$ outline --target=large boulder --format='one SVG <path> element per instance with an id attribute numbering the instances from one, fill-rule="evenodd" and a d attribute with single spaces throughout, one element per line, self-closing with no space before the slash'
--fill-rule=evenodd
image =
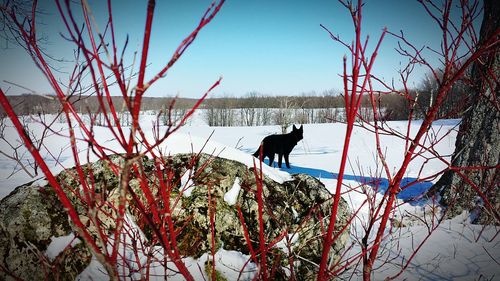
<path id="1" fill-rule="evenodd" d="M 41 187 L 36 183 L 31 183 L 16 188 L 12 193 L 0 201 L 0 280 L 74 280 L 77 275 L 86 268 L 92 256 L 82 243 L 71 243 L 66 247 L 55 253 L 50 253 L 49 246 L 57 244 L 52 241 L 57 238 L 71 235 L 71 227 L 64 209 L 51 189 Z"/>
<path id="2" fill-rule="evenodd" d="M 173 187 L 170 191 L 170 204 L 173 209 L 170 215 L 178 228 L 177 243 L 180 254 L 185 257 L 199 258 L 205 253 L 211 252 L 212 248 L 237 251 L 249 255 L 253 248 L 256 252 L 261 248 L 259 236 L 259 207 L 255 171 L 238 162 L 202 154 L 179 154 L 168 158 L 162 172 L 169 175 Z M 310 280 L 315 279 L 323 248 L 322 230 L 329 219 L 331 211 L 332 196 L 319 180 L 304 174 L 292 175 L 291 180 L 279 183 L 264 175 L 262 182 L 262 221 L 269 272 L 273 271 L 273 280 L 288 279 L 290 272 L 290 260 L 294 263 L 293 271 L 298 280 Z M 0 202 L 0 266 L 8 268 L 15 276 L 31 280 L 35 273 L 40 271 L 36 264 L 45 263 L 50 268 L 44 272 L 61 272 L 59 278 L 71 279 L 89 263 L 91 255 L 82 243 L 70 246 L 60 253 L 53 262 L 43 257 L 52 237 L 65 236 L 72 232 L 72 225 L 50 187 L 33 184 L 19 187 Z M 118 188 L 119 180 L 105 161 L 100 161 L 87 165 L 84 171 L 92 171 L 96 198 L 116 207 L 123 192 Z M 150 215 L 148 210 L 138 208 L 129 192 L 126 208 L 127 213 L 141 229 L 147 239 L 153 243 L 158 240 L 150 224 L 144 219 Z M 154 162 L 146 158 L 140 158 L 141 173 L 149 174 L 151 191 L 157 198 L 161 198 L 159 193 Z M 330 264 L 336 264 L 350 234 L 347 227 L 338 237 L 330 250 Z M 80 182 L 74 178 L 75 171 L 70 169 L 58 175 L 58 180 L 71 190 L 79 190 Z M 336 233 L 345 226 L 350 216 L 346 202 L 341 199 L 336 221 Z M 115 227 L 114 208 L 107 207 L 107 215 L 99 218 L 102 222 L 101 226 L 109 236 Z M 84 223 L 88 222 L 87 213 L 76 192 L 67 192 Z M 129 185 L 136 198 L 146 203 L 139 179 L 130 178 Z M 119 165 L 124 160 L 119 156 L 113 156 L 112 162 Z M 67 255 L 67 251 L 79 249 L 79 255 Z M 97 236 L 97 230 L 88 223 L 90 231 Z M 0 273 L 0 280 L 9 277 L 4 273 Z M 64 270 L 49 270 L 62 265 Z M 211 217 L 215 233 L 213 241 Z M 245 229 L 250 240 L 245 239 Z M 186 179 L 191 172 L 190 180 Z"/>
<path id="3" fill-rule="evenodd" d="M 260 249 L 259 233 L 258 206 L 256 194 L 257 189 L 254 171 L 237 162 L 203 155 L 193 162 L 192 155 L 176 155 L 172 160 L 173 165 L 180 174 L 185 170 L 197 170 L 202 165 L 207 165 L 193 180 L 194 188 L 189 196 L 182 199 L 182 208 L 190 211 L 180 213 L 176 220 L 185 226 L 179 238 L 179 247 L 183 254 L 196 257 L 211 249 L 210 217 L 208 211 L 209 193 L 216 206 L 215 217 L 216 245 L 227 250 L 235 250 L 249 255 L 249 246 L 245 238 L 244 231 L 236 206 L 241 210 L 246 228 L 252 238 L 252 249 Z M 270 249 L 268 255 L 268 267 L 276 270 L 275 280 L 286 279 L 289 256 L 296 262 L 295 274 L 298 280 L 316 279 L 317 265 L 320 261 L 323 248 L 322 226 L 326 225 L 331 213 L 332 196 L 321 182 L 315 178 L 305 174 L 295 174 L 290 181 L 279 183 L 265 176 L 263 178 L 263 225 L 267 247 L 273 242 L 282 241 Z M 332 263 L 336 263 L 349 235 L 349 230 L 345 229 L 332 247 L 330 258 Z M 350 215 L 346 201 L 341 199 L 335 227 L 337 231 L 344 227 Z M 227 196 L 236 185 L 240 188 L 235 202 L 227 202 Z M 275 264 L 278 257 L 281 265 Z M 200 235 L 193 236 L 194 232 Z"/>

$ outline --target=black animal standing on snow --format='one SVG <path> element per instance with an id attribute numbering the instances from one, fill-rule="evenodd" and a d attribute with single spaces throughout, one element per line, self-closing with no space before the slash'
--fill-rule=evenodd
<path id="1" fill-rule="evenodd" d="M 253 155 L 259 159 L 260 153 L 261 148 L 262 150 L 262 161 L 265 157 L 269 157 L 269 166 L 272 166 L 274 159 L 275 154 L 278 154 L 278 167 L 281 168 L 282 164 L 282 157 L 284 156 L 287 168 L 290 168 L 289 161 L 289 155 L 292 150 L 303 137 L 303 127 L 302 125 L 297 129 L 293 124 L 293 131 L 287 134 L 277 134 L 268 136 L 263 139 L 259 148 Z"/>

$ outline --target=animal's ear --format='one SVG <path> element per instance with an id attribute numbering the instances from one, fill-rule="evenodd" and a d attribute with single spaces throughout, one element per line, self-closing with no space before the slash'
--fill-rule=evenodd
<path id="1" fill-rule="evenodd" d="M 295 125 L 293 125 L 293 130 L 296 131 L 297 129 Z"/>
<path id="2" fill-rule="evenodd" d="M 303 130 L 303 125 L 301 125 L 299 129 L 299 130 Z"/>

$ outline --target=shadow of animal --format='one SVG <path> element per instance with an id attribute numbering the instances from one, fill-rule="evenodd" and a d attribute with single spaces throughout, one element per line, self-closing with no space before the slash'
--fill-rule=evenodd
<path id="1" fill-rule="evenodd" d="M 303 139 L 303 127 L 301 124 L 300 128 L 296 128 L 294 124 L 291 132 L 286 134 L 277 134 L 268 136 L 263 139 L 260 145 L 258 150 L 252 156 L 259 158 L 262 154 L 262 162 L 267 156 L 269 159 L 269 166 L 273 165 L 275 154 L 278 154 L 278 167 L 281 168 L 282 164 L 282 159 L 284 155 L 287 168 L 290 168 L 289 159 L 289 155 L 298 142 Z"/>
<path id="2" fill-rule="evenodd" d="M 421 179 L 413 177 L 404 177 L 400 183 L 401 191 L 396 196 L 396 198 L 400 199 L 412 206 L 423 206 L 434 200 L 425 197 L 426 193 L 434 184 L 430 181 L 425 181 Z M 377 192 L 383 195 L 387 192 L 389 185 L 389 179 L 381 177 L 365 176 L 350 174 L 343 174 L 343 180 L 356 181 L 361 184 L 372 187 Z M 319 179 L 339 179 L 339 175 L 326 170 L 308 167 L 303 167 L 294 165 L 291 169 L 286 172 L 292 174 L 307 174 Z"/>

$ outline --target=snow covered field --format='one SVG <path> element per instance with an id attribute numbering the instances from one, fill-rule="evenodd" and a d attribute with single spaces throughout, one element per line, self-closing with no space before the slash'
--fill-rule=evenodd
<path id="1" fill-rule="evenodd" d="M 500 280 L 500 240 L 496 235 L 499 229 L 492 226 L 485 227 L 469 224 L 468 213 L 461 216 L 442 222 L 415 256 L 406 269 L 397 279 L 405 280 Z M 205 148 L 205 152 L 240 161 L 251 166 L 253 159 L 251 155 L 257 148 L 264 136 L 280 132 L 279 126 L 241 127 L 209 127 L 204 122 L 199 111 L 190 122 L 164 144 L 164 148 L 172 153 L 179 152 L 199 151 L 208 137 L 212 134 L 209 144 Z M 344 139 L 345 125 L 337 123 L 331 124 L 304 124 L 304 138 L 295 148 L 290 156 L 291 169 L 282 169 L 267 167 L 264 172 L 279 181 L 287 180 L 287 173 L 307 173 L 321 180 L 331 192 L 335 189 Z M 352 137 L 348 164 L 344 179 L 343 197 L 349 203 L 353 210 L 357 210 L 365 199 L 364 194 L 349 189 L 371 180 L 373 175 L 380 175 L 380 168 L 377 162 L 374 135 L 361 128 L 355 128 Z M 427 235 L 428 227 L 416 222 L 411 225 L 399 228 L 383 242 L 380 264 L 375 264 L 374 280 L 380 280 L 398 273 L 419 244 Z M 18 185 L 32 180 L 22 171 L 11 174 L 16 165 L 13 161 L 0 154 L 0 198 L 4 197 Z M 432 210 L 432 202 L 403 203 L 403 199 L 417 195 L 431 186 L 433 182 L 421 182 L 400 194 L 398 215 L 413 214 L 421 217 Z M 458 120 L 444 120 L 433 123 L 433 133 L 437 137 L 453 129 L 435 148 L 442 155 L 452 155 L 454 148 Z M 402 160 L 404 152 L 404 142 L 398 138 L 382 135 L 382 150 L 386 152 L 388 167 L 395 173 Z M 409 166 L 406 176 L 407 182 L 433 174 L 446 167 L 437 159 L 428 161 L 417 158 Z M 43 144 L 57 155 L 66 167 L 70 167 L 72 162 L 66 140 L 52 133 Z M 352 237 L 360 236 L 363 220 L 368 216 L 368 211 L 364 206 L 351 229 Z M 114 141 L 106 131 L 106 128 L 98 127 L 95 131 L 96 137 L 112 146 Z M 345 278 L 362 279 L 354 264 L 341 276 Z M 388 122 L 390 128 L 404 133 L 407 127 L 406 121 Z M 144 115 L 142 120 L 143 128 L 146 132 L 151 131 L 153 116 Z M 8 126 L 4 132 L 4 136 L 11 144 L 16 143 L 16 135 Z M 0 141 L 0 151 L 9 154 L 13 149 L 4 141 Z M 360 252 L 360 248 L 355 244 L 345 258 Z M 38 134 L 43 130 L 36 122 L 29 128 Z M 53 129 L 64 133 L 64 124 L 55 123 Z M 219 252 L 219 256 L 227 260 L 233 259 L 232 254 Z M 385 179 L 383 175 L 379 180 L 382 193 Z M 413 121 L 412 130 L 417 130 L 419 121 Z M 55 170 L 63 169 L 59 165 Z"/>

